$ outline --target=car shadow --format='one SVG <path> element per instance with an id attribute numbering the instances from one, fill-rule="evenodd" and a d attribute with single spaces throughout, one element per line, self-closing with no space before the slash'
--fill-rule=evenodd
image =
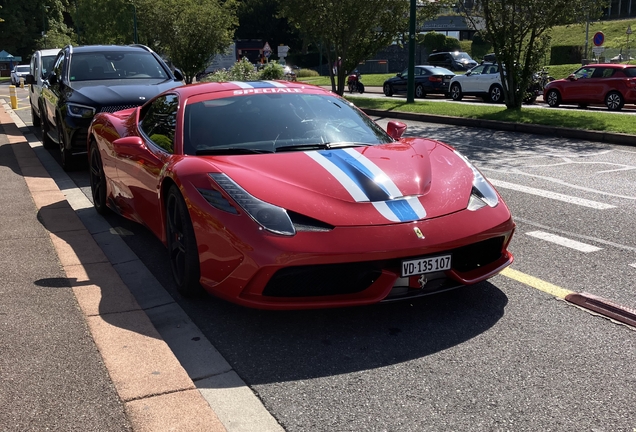
<path id="1" fill-rule="evenodd" d="M 509 298 L 492 283 L 485 282 L 477 285 L 416 299 L 352 308 L 277 312 L 248 309 L 211 298 L 201 301 L 182 300 L 178 302 L 237 372 L 250 385 L 309 379 L 368 370 L 393 365 L 428 356 L 460 344 L 487 331 L 502 318 Z"/>

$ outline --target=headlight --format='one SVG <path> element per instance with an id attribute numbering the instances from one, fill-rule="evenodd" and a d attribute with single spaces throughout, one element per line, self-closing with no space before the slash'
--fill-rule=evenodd
<path id="1" fill-rule="evenodd" d="M 68 103 L 67 108 L 68 114 L 73 117 L 84 118 L 90 118 L 94 116 L 95 112 L 95 108 L 87 106 L 76 104 Z"/>
<path id="2" fill-rule="evenodd" d="M 482 175 L 477 168 L 472 165 L 469 160 L 458 152 L 455 150 L 455 154 L 463 160 L 471 169 L 474 175 L 471 193 L 467 208 L 468 210 L 475 211 L 487 205 L 492 208 L 498 205 L 498 196 L 495 190 Z"/>
<path id="3" fill-rule="evenodd" d="M 255 221 L 265 229 L 276 234 L 289 235 L 295 235 L 296 231 L 288 214 L 285 209 L 279 207 L 262 201 L 251 195 L 226 175 L 221 173 L 209 173 L 210 177 Z"/>

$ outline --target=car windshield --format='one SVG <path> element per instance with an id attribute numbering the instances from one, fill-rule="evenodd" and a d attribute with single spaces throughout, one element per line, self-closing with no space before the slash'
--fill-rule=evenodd
<path id="1" fill-rule="evenodd" d="M 29 65 L 25 65 L 23 66 L 17 66 L 15 67 L 15 71 L 21 73 L 27 73 L 30 71 L 30 67 Z"/>
<path id="2" fill-rule="evenodd" d="M 471 58 L 467 53 L 463 52 L 455 52 L 453 53 L 452 54 L 454 59 L 456 60 L 460 60 L 464 59 L 467 60 L 471 60 Z"/>
<path id="3" fill-rule="evenodd" d="M 72 55 L 69 77 L 70 81 L 104 80 L 115 79 L 146 79 L 150 78 L 161 79 L 167 79 L 168 75 L 162 66 L 152 54 L 148 52 L 120 52 L 108 51 L 106 52 L 82 53 L 76 53 Z"/>
<path id="4" fill-rule="evenodd" d="M 41 74 L 43 77 L 52 69 L 56 56 L 54 55 L 52 56 L 43 56 L 41 60 L 42 64 L 41 70 Z"/>
<path id="5" fill-rule="evenodd" d="M 267 94 L 245 95 L 200 101 L 186 105 L 184 121 L 184 153 L 190 155 L 269 153 L 285 151 L 301 151 L 325 148 L 380 144 L 394 141 L 380 127 L 346 101 L 337 97 L 327 95 L 278 93 L 280 94 Z"/>

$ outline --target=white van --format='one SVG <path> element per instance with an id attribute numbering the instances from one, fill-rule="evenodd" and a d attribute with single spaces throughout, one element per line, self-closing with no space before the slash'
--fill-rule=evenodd
<path id="1" fill-rule="evenodd" d="M 39 100 L 42 87 L 42 83 L 46 76 L 51 70 L 56 57 L 60 50 L 59 48 L 36 51 L 31 58 L 30 67 L 30 73 L 26 79 L 26 84 L 29 84 L 29 97 L 30 101 L 33 125 L 36 127 L 40 126 L 40 109 Z"/>

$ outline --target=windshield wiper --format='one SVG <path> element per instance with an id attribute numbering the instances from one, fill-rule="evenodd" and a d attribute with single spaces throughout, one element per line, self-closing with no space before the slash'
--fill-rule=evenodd
<path id="1" fill-rule="evenodd" d="M 277 147 L 275 152 L 296 151 L 306 151 L 313 150 L 330 149 L 350 147 L 366 146 L 370 146 L 375 145 L 370 143 L 354 142 L 335 142 L 333 143 L 330 142 L 326 143 L 317 143 L 311 144 L 293 145 Z"/>
<path id="2" fill-rule="evenodd" d="M 253 154 L 257 154 L 272 153 L 274 152 L 271 150 L 255 149 L 236 147 L 220 147 L 216 148 L 211 148 L 207 149 L 197 150 L 195 154 L 198 156 L 209 155 L 230 155 Z"/>

